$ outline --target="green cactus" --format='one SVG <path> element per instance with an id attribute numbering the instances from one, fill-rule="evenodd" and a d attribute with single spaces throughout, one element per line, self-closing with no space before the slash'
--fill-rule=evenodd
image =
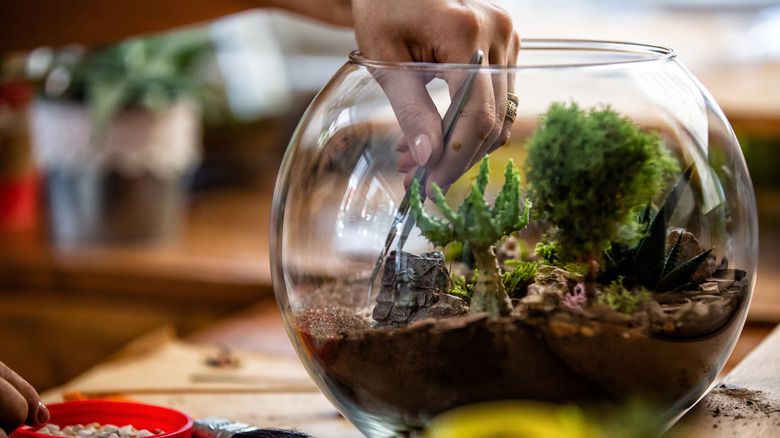
<path id="1" fill-rule="evenodd" d="M 494 246 L 503 236 L 522 229 L 528 224 L 531 204 L 529 200 L 523 200 L 521 196 L 519 171 L 511 160 L 507 165 L 504 184 L 496 199 L 492 208 L 483 197 L 488 182 L 489 166 L 488 155 L 481 160 L 480 170 L 469 194 L 456 212 L 449 207 L 440 188 L 433 183 L 434 200 L 442 215 L 442 219 L 427 215 L 423 209 L 418 180 L 413 182 L 410 210 L 422 234 L 435 245 L 442 247 L 453 241 L 458 241 L 468 246 L 473 253 L 479 275 L 471 298 L 470 307 L 472 312 L 487 312 L 493 317 L 508 315 L 512 308 L 499 268 Z"/>

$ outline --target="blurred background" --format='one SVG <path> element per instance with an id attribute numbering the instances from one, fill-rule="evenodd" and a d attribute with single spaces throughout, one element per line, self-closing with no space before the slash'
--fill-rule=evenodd
<path id="1" fill-rule="evenodd" d="M 121 42 L 109 47 L 42 47 L 29 52 L 2 54 L 0 80 L 0 359 L 26 377 L 40 391 L 62 384 L 140 336 L 162 328 L 186 339 L 293 355 L 274 308 L 268 256 L 269 215 L 276 174 L 290 136 L 307 105 L 357 45 L 351 30 L 334 28 L 276 11 L 251 11 L 201 25 Z M 640 0 L 634 1 L 506 0 L 498 2 L 513 14 L 521 38 L 569 38 L 639 42 L 671 47 L 717 99 L 738 135 L 755 184 L 761 233 L 758 281 L 748 326 L 756 336 L 741 343 L 734 355 L 744 355 L 780 318 L 780 250 L 780 179 L 776 168 L 780 162 L 780 0 Z M 253 323 L 240 326 L 225 321 L 246 321 L 251 315 Z"/>

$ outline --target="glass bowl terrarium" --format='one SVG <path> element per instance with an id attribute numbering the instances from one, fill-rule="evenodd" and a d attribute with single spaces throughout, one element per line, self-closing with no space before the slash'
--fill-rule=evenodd
<path id="1" fill-rule="evenodd" d="M 757 223 L 753 190 L 737 140 L 716 102 L 669 49 L 647 45 L 580 41 L 525 41 L 516 67 L 372 63 L 355 53 L 313 101 L 291 141 L 277 184 L 272 216 L 271 247 L 275 292 L 288 332 L 300 358 L 324 393 L 359 430 L 371 437 L 407 436 L 422 428 L 435 416 L 454 407 L 490 400 L 520 399 L 585 405 L 641 397 L 664 405 L 670 418 L 689 408 L 708 390 L 732 350 L 744 322 L 753 288 L 757 258 Z M 409 216 L 415 225 L 401 251 L 395 239 L 384 258 L 384 244 L 406 190 L 395 147 L 402 135 L 389 101 L 376 79 L 385 75 L 416 75 L 443 114 L 450 102 L 449 86 L 442 78 L 487 75 L 492 81 L 509 79 L 520 99 L 510 142 L 483 159 L 443 193 L 432 188 L 427 202 L 414 182 Z M 379 256 L 382 269 L 372 283 L 372 275 Z"/>

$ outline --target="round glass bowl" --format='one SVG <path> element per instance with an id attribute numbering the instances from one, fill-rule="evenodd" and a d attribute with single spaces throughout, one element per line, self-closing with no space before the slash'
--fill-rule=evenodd
<path id="1" fill-rule="evenodd" d="M 663 404 L 670 419 L 692 406 L 711 386 L 733 348 L 745 320 L 754 284 L 758 248 L 755 197 L 739 144 L 718 105 L 669 48 L 612 42 L 525 40 L 516 67 L 370 62 L 355 52 L 313 101 L 293 136 L 277 181 L 272 217 L 271 248 L 274 288 L 286 328 L 302 362 L 325 394 L 357 428 L 370 437 L 405 436 L 423 428 L 433 417 L 455 407 L 488 400 L 517 399 L 585 405 L 639 397 Z M 400 128 L 389 100 L 376 78 L 396 77 L 423 84 L 442 115 L 451 102 L 447 79 L 461 78 L 473 73 L 494 83 L 510 80 L 519 101 L 509 144 L 492 152 L 480 178 L 477 165 L 452 185 L 445 200 L 456 213 L 431 226 L 446 226 L 450 244 L 436 247 L 416 225 L 399 254 L 396 237 L 371 288 L 369 282 L 405 193 L 404 175 L 398 172 Z M 519 192 L 503 189 L 509 161 L 516 166 Z M 431 217 L 446 217 L 430 198 L 421 209 Z M 471 190 L 478 190 L 477 202 L 458 210 Z M 491 216 L 495 230 L 474 218 Z M 523 219 L 527 199 L 530 203 L 528 224 Z M 418 210 L 412 215 L 418 224 L 425 220 Z"/>

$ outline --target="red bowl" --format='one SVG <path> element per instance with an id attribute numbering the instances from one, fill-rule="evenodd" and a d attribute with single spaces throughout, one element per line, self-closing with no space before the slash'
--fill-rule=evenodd
<path id="1" fill-rule="evenodd" d="M 191 430 L 194 422 L 190 417 L 178 411 L 163 407 L 131 402 L 121 402 L 97 400 L 87 400 L 85 401 L 75 401 L 46 405 L 50 413 L 50 418 L 47 424 L 55 424 L 63 428 L 68 425 L 98 423 L 102 425 L 111 424 L 118 426 L 130 425 L 137 429 L 146 429 L 153 433 L 157 429 L 164 431 L 153 438 L 191 438 Z M 52 436 L 36 432 L 41 426 L 37 427 L 21 426 L 12 433 L 9 438 L 50 438 Z"/>

